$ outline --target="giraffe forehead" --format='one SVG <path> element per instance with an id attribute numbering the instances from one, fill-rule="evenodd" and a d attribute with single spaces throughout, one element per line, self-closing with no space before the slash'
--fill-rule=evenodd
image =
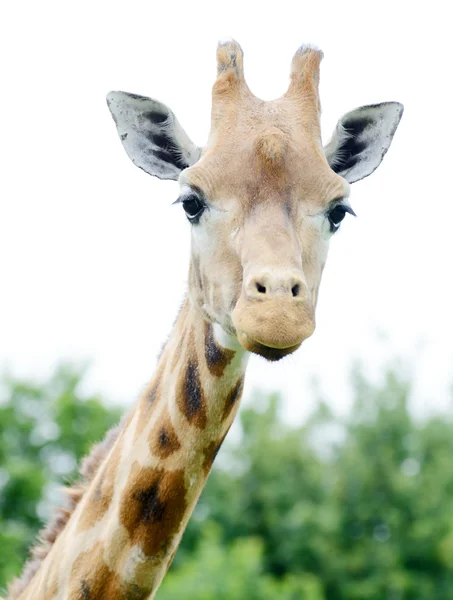
<path id="1" fill-rule="evenodd" d="M 315 135 L 319 133 L 320 120 L 318 109 L 313 104 L 311 96 L 300 97 L 296 100 L 285 96 L 272 100 L 263 100 L 249 93 L 241 95 L 228 95 L 223 97 L 220 103 L 216 102 L 214 95 L 213 99 L 210 134 L 214 135 L 217 133 L 227 137 L 230 132 L 241 131 L 254 133 L 272 127 L 277 127 L 286 133 L 290 134 L 294 133 L 294 125 L 298 124 L 298 129 L 303 128 L 312 131 Z"/>
<path id="2" fill-rule="evenodd" d="M 284 134 L 282 130 L 276 127 L 272 127 L 257 135 L 255 142 L 256 155 L 259 161 L 260 160 L 271 169 L 284 169 L 284 158 L 289 143 L 288 136 Z"/>
<path id="3" fill-rule="evenodd" d="M 319 145 L 312 140 L 306 139 L 296 145 L 293 139 L 277 128 L 273 127 L 262 131 L 253 137 L 228 144 L 223 143 L 208 151 L 198 164 L 184 172 L 182 183 L 202 190 L 209 202 L 215 205 L 220 204 L 228 211 L 235 204 L 239 204 L 246 212 L 259 204 L 289 204 L 302 202 L 311 210 L 322 210 L 329 202 L 338 197 L 347 196 L 349 187 L 345 180 L 331 170 Z"/>
<path id="4" fill-rule="evenodd" d="M 230 105 L 224 105 L 220 115 L 213 122 L 208 142 L 198 163 L 183 172 L 181 182 L 200 188 L 213 203 L 234 197 L 247 207 L 261 200 L 275 199 L 287 203 L 292 199 L 302 199 L 310 204 L 321 205 L 332 200 L 331 195 L 344 195 L 344 181 L 331 170 L 326 160 L 320 137 L 319 115 L 309 103 L 305 111 L 286 98 L 267 102 L 252 98 L 229 99 Z"/>

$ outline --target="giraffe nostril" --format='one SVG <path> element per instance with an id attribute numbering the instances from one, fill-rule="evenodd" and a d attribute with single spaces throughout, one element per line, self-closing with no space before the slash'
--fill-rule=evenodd
<path id="1" fill-rule="evenodd" d="M 292 270 L 275 270 L 275 273 L 263 270 L 251 277 L 245 287 L 246 296 L 253 301 L 253 299 L 263 301 L 272 300 L 278 297 L 283 298 L 293 299 L 299 303 L 304 300 L 306 289 L 304 279 Z"/>
<path id="2" fill-rule="evenodd" d="M 299 295 L 300 289 L 300 284 L 295 284 L 291 289 L 292 295 L 293 297 L 297 297 Z"/>

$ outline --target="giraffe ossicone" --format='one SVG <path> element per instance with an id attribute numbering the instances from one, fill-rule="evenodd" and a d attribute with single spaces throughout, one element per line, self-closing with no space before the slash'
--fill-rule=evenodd
<path id="1" fill-rule="evenodd" d="M 390 102 L 362 107 L 342 116 L 330 142 L 323 148 L 320 129 L 319 72 L 322 52 L 307 45 L 297 50 L 291 65 L 291 80 L 287 92 L 277 100 L 265 102 L 254 96 L 245 82 L 242 48 L 232 39 L 217 48 L 217 78 L 213 86 L 211 128 L 206 145 L 202 149 L 192 142 L 169 107 L 148 97 L 114 91 L 106 98 L 124 148 L 135 165 L 158 178 L 179 180 L 180 194 L 177 201 L 185 211 L 191 228 L 191 255 L 188 292 L 172 332 L 160 356 L 154 376 L 133 411 L 84 463 L 80 481 L 72 487 L 69 511 L 62 509 L 44 532 L 22 577 L 10 589 L 10 600 L 153 599 L 170 564 L 217 453 L 237 413 L 249 352 L 275 361 L 295 351 L 314 331 L 318 292 L 330 240 L 348 213 L 354 214 L 349 202 L 349 184 L 368 176 L 377 168 L 389 147 L 404 108 L 399 103 Z"/>

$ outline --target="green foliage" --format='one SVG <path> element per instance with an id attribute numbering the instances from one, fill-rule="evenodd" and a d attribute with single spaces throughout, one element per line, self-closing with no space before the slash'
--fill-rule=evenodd
<path id="1" fill-rule="evenodd" d="M 242 598 L 257 600 L 452 600 L 453 591 L 453 422 L 450 414 L 417 423 L 409 409 L 410 381 L 390 370 L 380 386 L 371 383 L 359 372 L 354 373 L 353 386 L 355 396 L 353 408 L 347 418 L 337 418 L 322 403 L 308 422 L 298 428 L 284 422 L 279 413 L 279 398 L 256 395 L 251 405 L 240 412 L 241 437 L 237 442 L 226 441 L 194 513 L 172 567 L 159 592 L 160 600 L 235 600 Z M 56 482 L 73 477 L 75 463 L 118 418 L 117 412 L 107 410 L 97 398 L 82 398 L 77 388 L 82 374 L 67 367 L 59 370 L 45 386 L 6 379 L 7 401 L 0 405 L 0 587 L 20 570 L 26 550 L 40 522 L 39 516 Z"/>
<path id="2" fill-rule="evenodd" d="M 120 411 L 106 408 L 98 397 L 86 397 L 79 390 L 84 371 L 62 365 L 46 383 L 29 382 L 6 377 L 2 383 L 3 398 L 0 402 L 0 588 L 18 574 L 27 555 L 27 551 L 42 524 L 41 516 L 45 519 L 50 504 L 58 501 L 58 487 L 74 478 L 78 461 L 88 452 L 92 443 L 100 440 L 108 429 L 119 420 Z"/>
<path id="3" fill-rule="evenodd" d="M 233 600 L 245 598 L 249 600 L 299 600 L 303 597 L 307 600 L 322 600 L 321 586 L 317 578 L 309 574 L 287 575 L 279 580 L 265 573 L 263 558 L 263 543 L 259 538 L 249 537 L 241 537 L 225 546 L 221 544 L 221 532 L 219 527 L 209 523 L 203 529 L 195 551 L 189 555 L 180 568 L 168 575 L 158 595 L 159 600 L 179 600 L 183 598 L 195 598 L 199 600 Z"/>
<path id="4" fill-rule="evenodd" d="M 295 597 L 310 600 L 448 600 L 453 598 L 453 425 L 451 414 L 417 423 L 407 407 L 411 389 L 408 380 L 389 370 L 381 386 L 372 385 L 357 371 L 353 381 L 355 396 L 352 412 L 345 420 L 333 416 L 323 403 L 307 423 L 298 428 L 285 424 L 279 416 L 277 398 L 256 397 L 251 408 L 241 411 L 242 436 L 238 444 L 226 443 L 195 511 L 174 565 L 160 591 L 164 600 L 167 589 L 197 556 L 202 561 L 199 542 L 212 522 L 218 529 L 226 565 L 233 545 L 251 539 L 260 543 L 260 571 L 278 583 L 289 577 L 311 577 L 312 589 L 297 592 Z M 187 598 L 182 578 L 179 594 L 169 597 L 175 600 Z M 212 565 L 208 562 L 203 567 L 206 576 Z M 248 597 L 245 592 L 225 598 Z M 264 577 L 250 574 L 256 583 Z M 220 574 L 213 568 L 213 578 L 220 579 Z M 267 598 L 266 591 L 260 591 L 260 598 Z M 287 597 L 279 590 L 274 597 Z M 198 599 L 197 591 L 188 596 Z"/>

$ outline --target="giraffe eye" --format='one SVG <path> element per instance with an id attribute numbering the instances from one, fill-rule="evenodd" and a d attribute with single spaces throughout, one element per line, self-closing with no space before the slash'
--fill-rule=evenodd
<path id="1" fill-rule="evenodd" d="M 197 195 L 193 194 L 186 197 L 182 200 L 183 207 L 190 222 L 197 224 L 206 206 L 203 202 Z"/>
<path id="2" fill-rule="evenodd" d="M 345 204 L 338 204 L 329 211 L 327 215 L 329 222 L 330 226 L 330 230 L 333 234 L 340 226 L 340 224 L 345 217 L 346 213 L 350 213 L 351 215 L 356 216 L 352 208 Z"/>

